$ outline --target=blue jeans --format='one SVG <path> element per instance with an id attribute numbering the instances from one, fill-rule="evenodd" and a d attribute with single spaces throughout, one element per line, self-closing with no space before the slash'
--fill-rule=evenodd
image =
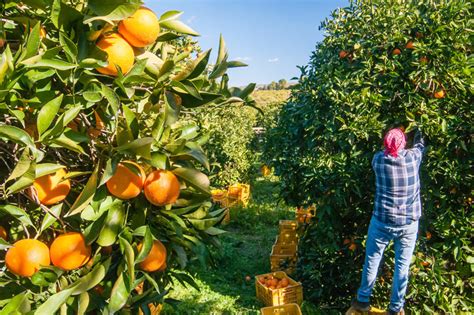
<path id="1" fill-rule="evenodd" d="M 360 288 L 357 293 L 357 299 L 361 302 L 369 302 L 372 291 L 376 280 L 378 268 L 385 249 L 391 240 L 394 240 L 395 258 L 395 268 L 393 278 L 391 296 L 389 310 L 399 312 L 404 307 L 405 298 L 404 300 L 408 282 L 409 270 L 411 259 L 416 243 L 418 228 L 418 220 L 408 225 L 399 226 L 387 225 L 372 217 L 369 228 L 366 246 L 366 253 Z"/>

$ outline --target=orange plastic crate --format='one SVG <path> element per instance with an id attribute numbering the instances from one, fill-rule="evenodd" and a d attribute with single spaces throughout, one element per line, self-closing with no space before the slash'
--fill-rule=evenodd
<path id="1" fill-rule="evenodd" d="M 301 304 L 303 300 L 303 289 L 301 283 L 298 282 L 288 277 L 286 273 L 281 271 L 277 271 L 272 273 L 256 276 L 256 292 L 257 298 L 261 301 L 267 306 L 277 306 L 294 303 L 297 304 Z M 276 289 L 272 290 L 266 287 L 257 280 L 261 277 L 265 277 L 266 276 L 272 276 L 278 279 L 288 278 L 289 282 L 288 286 L 284 288 Z"/>
<path id="2" fill-rule="evenodd" d="M 279 306 L 266 307 L 261 309 L 261 315 L 302 315 L 302 314 L 301 310 L 298 304 L 292 303 L 288 304 Z"/>

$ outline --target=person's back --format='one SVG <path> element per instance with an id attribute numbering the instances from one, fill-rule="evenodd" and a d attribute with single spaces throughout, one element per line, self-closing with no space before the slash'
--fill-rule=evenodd
<path id="1" fill-rule="evenodd" d="M 421 215 L 420 180 L 419 175 L 419 169 L 421 164 L 424 147 L 421 137 L 418 133 L 415 142 L 413 149 L 403 149 L 397 152 L 397 157 L 387 153 L 387 151 L 381 151 L 376 153 L 372 161 L 372 167 L 376 176 L 376 191 L 374 205 L 374 216 L 380 221 L 387 224 L 396 225 L 404 225 L 409 224 L 419 219 Z"/>

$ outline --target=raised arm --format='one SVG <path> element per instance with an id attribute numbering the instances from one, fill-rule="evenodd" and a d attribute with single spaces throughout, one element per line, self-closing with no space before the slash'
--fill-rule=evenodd
<path id="1" fill-rule="evenodd" d="M 413 151 L 419 161 L 421 161 L 423 155 L 425 150 L 425 145 L 424 140 L 422 134 L 420 130 L 417 130 L 415 133 L 414 137 L 413 146 Z"/>

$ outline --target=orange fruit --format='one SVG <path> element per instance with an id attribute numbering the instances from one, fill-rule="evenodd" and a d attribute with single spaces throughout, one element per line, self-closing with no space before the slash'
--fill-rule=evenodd
<path id="1" fill-rule="evenodd" d="M 420 57 L 419 61 L 424 64 L 428 63 L 429 59 L 425 56 L 421 56 L 423 57 Z"/>
<path id="2" fill-rule="evenodd" d="M 434 93 L 434 97 L 437 99 L 441 99 L 445 97 L 445 93 L 444 90 L 441 89 L 439 90 Z"/>
<path id="3" fill-rule="evenodd" d="M 165 261 L 163 265 L 157 270 L 163 272 L 167 269 L 167 262 Z"/>
<path id="4" fill-rule="evenodd" d="M 348 54 L 349 53 L 344 50 L 343 50 L 339 52 L 339 58 L 341 59 L 345 58 Z"/>
<path id="5" fill-rule="evenodd" d="M 427 261 L 422 261 L 421 264 L 422 266 L 427 267 L 431 264 Z"/>
<path id="6" fill-rule="evenodd" d="M 72 270 L 83 266 L 89 261 L 91 253 L 91 246 L 86 244 L 84 237 L 80 232 L 68 232 L 55 238 L 50 247 L 50 253 L 52 264 L 64 270 Z"/>
<path id="7" fill-rule="evenodd" d="M 40 28 L 40 38 L 43 39 L 45 38 L 47 34 L 46 30 L 42 25 Z"/>
<path id="8" fill-rule="evenodd" d="M 46 175 L 36 179 L 33 184 L 37 192 L 39 201 L 45 205 L 52 205 L 60 202 L 65 199 L 68 194 L 70 190 L 71 186 L 69 179 L 64 179 L 67 173 L 65 169 L 63 168 L 54 173 Z"/>
<path id="9" fill-rule="evenodd" d="M 280 282 L 282 288 L 284 288 L 288 286 L 289 285 L 289 281 L 288 278 L 283 278 Z"/>
<path id="10" fill-rule="evenodd" d="M 117 76 L 118 72 L 116 66 L 121 69 L 122 73 L 126 74 L 132 67 L 134 63 L 134 53 L 133 49 L 127 41 L 119 34 L 113 33 L 115 34 L 110 34 L 103 37 L 97 42 L 97 47 L 107 53 L 108 57 L 108 65 L 105 67 L 97 68 L 97 71 L 103 74 Z"/>
<path id="11" fill-rule="evenodd" d="M 4 238 L 2 239 L 7 240 L 8 236 L 8 234 L 6 230 L 3 226 L 0 226 L 0 238 Z"/>
<path id="12" fill-rule="evenodd" d="M 344 238 L 343 244 L 346 245 L 351 243 L 351 240 L 347 238 L 345 240 Z"/>
<path id="13" fill-rule="evenodd" d="M 414 49 L 414 45 L 413 41 L 409 41 L 406 45 L 405 48 L 408 49 Z"/>
<path id="14" fill-rule="evenodd" d="M 401 54 L 401 50 L 399 48 L 395 48 L 392 52 L 393 55 L 400 55 Z"/>
<path id="15" fill-rule="evenodd" d="M 96 285 L 93 289 L 98 295 L 103 295 L 104 291 L 104 287 L 103 286 L 99 284 L 100 285 Z"/>
<path id="16" fill-rule="evenodd" d="M 247 282 L 251 281 L 251 278 L 248 274 L 245 278 L 245 279 Z"/>
<path id="17" fill-rule="evenodd" d="M 139 265 L 142 270 L 149 272 L 153 272 L 159 270 L 166 262 L 167 252 L 166 248 L 163 243 L 158 240 L 154 240 L 152 247 L 150 251 L 146 257 Z M 143 246 L 143 242 L 137 246 L 139 252 Z"/>
<path id="18" fill-rule="evenodd" d="M 118 28 L 119 33 L 134 47 L 144 47 L 149 45 L 155 42 L 160 32 L 160 28 L 159 21 L 155 13 L 149 9 L 144 7 L 140 7 L 134 14 L 120 22 Z"/>
<path id="19" fill-rule="evenodd" d="M 278 279 L 274 278 L 275 279 L 271 279 L 270 282 L 270 286 L 272 286 L 276 287 L 278 284 Z"/>
<path id="20" fill-rule="evenodd" d="M 150 203 L 157 206 L 161 206 L 169 204 L 173 204 L 178 199 L 180 192 L 180 184 L 176 176 L 172 172 L 165 170 L 156 170 L 148 175 L 145 182 L 144 187 L 145 196 Z"/>
<path id="21" fill-rule="evenodd" d="M 431 239 L 432 235 L 428 230 L 426 233 L 426 239 L 429 240 Z"/>
<path id="22" fill-rule="evenodd" d="M 349 246 L 349 250 L 354 251 L 356 250 L 357 246 L 355 243 L 353 243 Z"/>
<path id="23" fill-rule="evenodd" d="M 259 283 L 264 284 L 265 284 L 266 279 L 263 277 L 259 277 L 258 280 Z"/>
<path id="24" fill-rule="evenodd" d="M 143 188 L 146 176 L 144 171 L 137 163 L 130 161 L 124 161 L 119 163 L 114 174 L 106 183 L 109 192 L 114 196 L 118 198 L 127 200 L 138 196 Z M 135 173 L 138 169 L 139 174 Z M 130 168 L 126 166 L 126 165 L 132 166 Z"/>
<path id="25" fill-rule="evenodd" d="M 7 252 L 5 258 L 5 263 L 9 271 L 17 275 L 24 277 L 30 277 L 39 270 L 41 266 L 46 266 L 50 265 L 50 257 L 49 250 L 46 244 L 34 239 L 23 239 L 14 243 L 12 247 Z"/>

